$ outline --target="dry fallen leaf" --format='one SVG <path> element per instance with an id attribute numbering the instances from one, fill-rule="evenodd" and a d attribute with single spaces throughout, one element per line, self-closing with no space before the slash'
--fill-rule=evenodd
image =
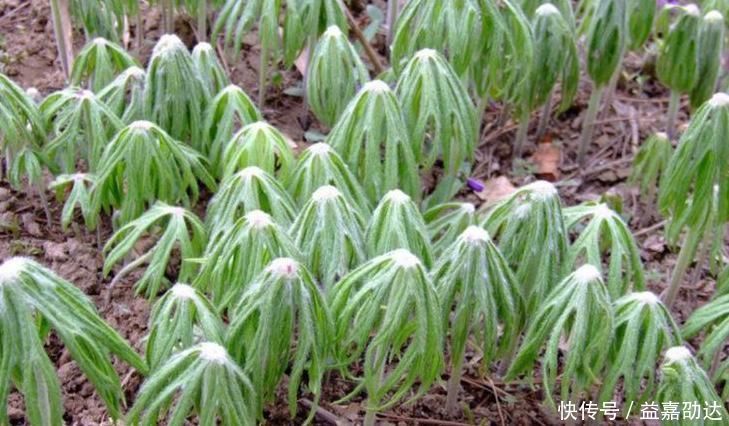
<path id="1" fill-rule="evenodd" d="M 505 176 L 500 176 L 489 180 L 484 183 L 484 190 L 475 193 L 482 201 L 483 199 L 485 205 L 491 204 L 499 201 L 505 198 L 514 192 L 516 188 L 511 183 Z"/>
<path id="2" fill-rule="evenodd" d="M 535 175 L 541 179 L 553 182 L 559 179 L 560 175 L 559 167 L 561 158 L 561 151 L 559 147 L 552 143 L 551 138 L 546 138 L 538 144 L 535 152 L 532 157 L 532 160 L 536 167 Z"/>

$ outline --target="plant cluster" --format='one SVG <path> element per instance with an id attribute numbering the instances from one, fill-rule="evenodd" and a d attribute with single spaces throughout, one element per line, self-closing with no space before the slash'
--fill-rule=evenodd
<path id="1" fill-rule="evenodd" d="M 585 1 L 575 13 L 570 1 L 413 0 L 392 20 L 391 71 L 373 77 L 358 52 L 370 48 L 366 39 L 349 42 L 347 9 L 340 0 L 159 1 L 169 31 L 174 9 L 196 16 L 200 40 L 206 40 L 210 5 L 218 10 L 211 36 L 222 36 L 227 53 L 239 54 L 245 35 L 256 27 L 261 47 L 258 107 L 230 78 L 211 44 L 199 42 L 191 52 L 174 34 L 161 36 L 145 69 L 119 45 L 121 23 L 140 14 L 137 2 L 109 1 L 96 11 L 87 0 L 72 1 L 72 13 L 92 39 L 69 68 L 69 87 L 50 94 L 38 105 L 14 82 L 0 75 L 0 140 L 9 181 L 17 187 L 24 178 L 44 192 L 43 169 L 55 175 L 50 187 L 64 200 L 62 227 L 76 226 L 79 211 L 88 230 L 98 229 L 102 215 L 110 215 L 114 233 L 103 245 L 104 277 L 113 273 L 112 285 L 142 267 L 134 287 L 153 303 L 143 359 L 97 315 L 90 301 L 74 286 L 30 259 L 12 258 L 0 265 L 0 400 L 6 401 L 12 386 L 23 394 L 31 424 L 60 424 L 63 418 L 59 383 L 42 345 L 53 330 L 107 405 L 110 416 L 130 424 L 184 424 L 193 414 L 201 425 L 257 423 L 285 381 L 291 416 L 296 417 L 300 393 L 315 396 L 306 422 L 312 421 L 330 371 L 356 384 L 344 401 L 366 393 L 364 425 L 373 425 L 378 412 L 424 395 L 449 370 L 446 410 L 457 415 L 459 387 L 467 360 L 487 375 L 495 365 L 507 381 L 541 372 L 546 404 L 554 408 L 556 399 L 690 400 L 719 401 L 714 384 L 729 388 L 729 362 L 720 356 L 729 338 L 727 284 L 680 329 L 669 312 L 684 274 L 698 253 L 706 252 L 715 266 L 724 256 L 721 238 L 729 218 L 729 95 L 715 92 L 724 37 L 723 16 L 715 10 L 702 15 L 696 6 L 672 6 L 658 11 L 654 2 Z M 476 154 L 482 116 L 488 102 L 497 101 L 520 123 L 514 149 L 517 158 L 525 147 L 532 112 L 543 107 L 537 138 L 545 132 L 556 92 L 561 94 L 560 112 L 572 104 L 580 77 L 578 44 L 584 37 L 587 73 L 595 86 L 584 118 L 579 160 L 585 161 L 603 94 L 609 106 L 625 52 L 642 48 L 653 31 L 658 43 L 657 78 L 672 91 L 667 134 L 655 134 L 639 149 L 634 175 L 651 202 L 657 184 L 659 209 L 668 218 L 667 239 L 673 245 L 687 232 L 665 300 L 646 290 L 646 276 L 635 239 L 622 215 L 606 203 L 589 202 L 565 208 L 555 185 L 535 180 L 483 209 L 455 200 Z M 324 140 L 301 150 L 262 116 L 271 63 L 290 65 L 307 50 L 303 87 L 311 112 L 331 131 Z M 146 376 L 127 414 L 121 384 L 109 358 L 112 353 Z M 673 125 L 681 94 L 687 94 L 697 111 L 675 149 L 672 145 Z M 701 332 L 706 337 L 695 358 L 681 345 Z M 438 175 L 434 188 L 425 189 L 420 177 Z M 396 15 L 398 1 L 390 0 L 389 12 Z M 718 279 L 729 282 L 729 266 Z"/>

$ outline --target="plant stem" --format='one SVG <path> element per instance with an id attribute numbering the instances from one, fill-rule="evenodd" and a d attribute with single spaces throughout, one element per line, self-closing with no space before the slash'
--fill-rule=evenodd
<path id="1" fill-rule="evenodd" d="M 578 155 L 578 161 L 580 166 L 584 166 L 587 149 L 588 146 L 592 140 L 593 136 L 596 118 L 601 100 L 605 87 L 601 86 L 593 89 L 583 123 L 580 139 L 580 145 Z"/>
<path id="2" fill-rule="evenodd" d="M 266 96 L 267 86 L 268 60 L 268 48 L 262 45 L 261 51 L 259 71 L 259 87 L 258 104 L 260 109 L 263 110 L 264 105 Z"/>
<path id="3" fill-rule="evenodd" d="M 163 17 L 163 28 L 165 33 L 169 34 L 174 31 L 173 27 L 172 6 L 171 0 L 161 0 L 162 13 Z"/>
<path id="4" fill-rule="evenodd" d="M 43 207 L 47 222 L 49 228 L 52 224 L 52 217 L 50 212 L 49 205 L 47 198 L 45 194 L 45 188 L 42 176 L 36 184 L 37 186 L 37 191 Z"/>
<path id="5" fill-rule="evenodd" d="M 667 129 L 666 129 L 669 140 L 674 140 L 676 133 L 675 129 L 675 125 L 678 113 L 680 106 L 680 93 L 672 89 L 670 93 L 670 98 L 667 117 Z"/>
<path id="6" fill-rule="evenodd" d="M 198 12 L 198 20 L 197 24 L 198 36 L 198 42 L 203 42 L 207 41 L 207 0 L 203 0 L 199 2 L 200 6 Z"/>
<path id="7" fill-rule="evenodd" d="M 679 289 L 686 272 L 692 261 L 703 235 L 703 226 L 699 226 L 698 229 L 693 227 L 688 230 L 684 244 L 681 248 L 671 277 L 670 284 L 664 296 L 664 302 L 667 308 L 671 308 L 678 294 Z"/>
<path id="8" fill-rule="evenodd" d="M 543 107 L 535 137 L 538 144 L 543 138 L 546 133 L 547 128 L 551 117 L 551 113 L 552 103 L 554 93 L 554 89 L 552 89 L 549 94 Z"/>
<path id="9" fill-rule="evenodd" d="M 400 0 L 388 0 L 387 7 L 387 14 L 386 19 L 387 31 L 386 40 L 388 52 L 393 41 L 394 35 L 394 28 L 397 21 L 398 9 L 399 4 L 398 4 Z"/>
<path id="10" fill-rule="evenodd" d="M 141 53 L 143 45 L 144 21 L 141 11 L 142 10 L 138 10 L 136 18 L 136 28 L 135 41 L 137 53 L 138 57 L 141 57 Z"/>
<path id="11" fill-rule="evenodd" d="M 379 404 L 379 398 L 375 395 L 370 394 L 368 390 L 368 397 L 365 408 L 366 410 L 363 426 L 374 426 L 376 421 L 377 407 Z M 382 382 L 386 365 L 387 357 L 383 356 L 380 362 L 380 353 L 382 349 L 380 348 L 375 351 L 375 363 L 380 363 L 377 367 L 377 384 L 378 392 Z"/>
<path id="12" fill-rule="evenodd" d="M 51 0 L 50 3 L 52 14 L 52 19 L 60 61 L 66 77 L 70 76 L 71 68 L 73 60 L 72 45 L 72 29 L 67 0 Z"/>
<path id="13" fill-rule="evenodd" d="M 524 144 L 527 138 L 528 134 L 530 117 L 528 111 L 522 112 L 522 116 L 519 121 L 519 125 L 516 136 L 514 147 L 513 159 L 515 160 L 522 157 L 523 150 Z"/>
<path id="14" fill-rule="evenodd" d="M 460 388 L 460 383 L 462 375 L 463 354 L 458 359 L 454 360 L 451 369 L 451 374 L 447 385 L 446 412 L 455 417 L 458 413 L 458 392 Z"/>

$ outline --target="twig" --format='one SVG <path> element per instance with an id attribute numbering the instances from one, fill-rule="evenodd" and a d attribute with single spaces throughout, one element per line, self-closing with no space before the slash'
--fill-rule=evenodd
<path id="1" fill-rule="evenodd" d="M 497 410 L 501 423 L 502 426 L 505 426 L 506 424 L 502 411 L 500 401 L 498 396 L 496 392 L 496 387 L 493 382 L 493 381 L 489 376 L 488 380 L 492 389 L 493 389 L 494 394 L 494 398 L 496 402 L 497 408 Z"/>
<path id="2" fill-rule="evenodd" d="M 667 220 L 662 221 L 648 227 L 642 229 L 634 233 L 634 237 L 638 237 L 649 233 L 655 230 L 662 228 L 667 222 Z"/>
<path id="3" fill-rule="evenodd" d="M 329 411 L 320 406 L 317 406 L 316 411 L 316 416 L 321 420 L 329 424 L 334 425 L 343 424 L 342 420 L 337 416 Z M 314 403 L 311 400 L 304 398 L 298 400 L 299 404 L 310 410 L 310 409 L 314 407 Z"/>
<path id="4" fill-rule="evenodd" d="M 30 5 L 32 3 L 31 1 L 27 1 L 18 6 L 6 14 L 1 17 L 0 18 L 0 22 L 2 22 L 8 19 L 13 16 L 18 12 Z"/>
<path id="5" fill-rule="evenodd" d="M 359 27 L 351 13 L 345 4 L 340 0 L 337 1 L 337 2 L 345 15 L 352 30 L 355 36 L 361 44 L 376 73 L 378 75 L 384 72 L 385 70 L 373 48 Z"/>

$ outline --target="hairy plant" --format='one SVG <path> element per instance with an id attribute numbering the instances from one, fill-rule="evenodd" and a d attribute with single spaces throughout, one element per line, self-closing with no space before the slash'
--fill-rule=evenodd
<path id="1" fill-rule="evenodd" d="M 316 117 L 326 126 L 333 127 L 359 88 L 369 80 L 368 72 L 358 54 L 345 35 L 338 26 L 334 25 L 326 30 L 319 39 L 309 61 L 306 82 L 306 96 L 308 103 Z"/>
<path id="2" fill-rule="evenodd" d="M 129 68 L 138 65 L 135 59 L 119 45 L 103 38 L 95 38 L 85 46 L 79 53 L 74 60 L 69 81 L 72 86 L 85 86 L 96 94 L 114 80 L 120 73 Z"/>
<path id="3" fill-rule="evenodd" d="M 675 122 L 680 105 L 680 95 L 690 93 L 697 83 L 699 62 L 699 27 L 701 22 L 700 11 L 694 3 L 686 6 L 671 5 L 664 8 L 659 19 L 658 28 L 667 32 L 661 44 L 656 64 L 656 74 L 661 83 L 670 89 L 671 95 L 667 118 L 667 132 L 670 139 L 674 139 L 675 133 Z M 667 21 L 670 13 L 676 13 L 675 23 L 669 26 Z M 713 87 L 709 94 L 713 93 Z"/>
<path id="4" fill-rule="evenodd" d="M 664 361 L 661 367 L 661 378 L 655 399 L 661 403 L 676 401 L 698 402 L 702 408 L 709 404 L 713 404 L 717 410 L 710 415 L 716 419 L 725 420 L 729 417 L 723 401 L 717 394 L 705 371 L 701 368 L 689 350 L 684 346 L 676 346 L 667 350 L 664 356 Z M 701 416 L 695 419 L 686 418 L 666 423 L 685 426 L 716 423 Z"/>
<path id="5" fill-rule="evenodd" d="M 364 220 L 359 214 L 347 201 L 339 190 L 332 186 L 323 186 L 316 190 L 310 199 L 301 210 L 289 231 L 296 244 L 301 250 L 309 269 L 327 291 L 335 282 L 349 271 L 365 261 L 367 257 L 364 240 Z"/>
<path id="6" fill-rule="evenodd" d="M 193 412 L 197 414 L 198 424 L 202 426 L 213 426 L 218 424 L 251 426 L 255 425 L 262 415 L 256 391 L 247 376 L 231 357 L 222 345 L 212 342 L 202 342 L 175 355 L 152 373 L 143 384 L 137 395 L 135 402 L 126 417 L 126 424 L 155 425 L 163 421 L 170 426 L 183 426 Z"/>
<path id="7" fill-rule="evenodd" d="M 158 125 L 175 139 L 185 142 L 199 149 L 203 139 L 203 116 L 208 100 L 211 94 L 192 57 L 186 47 L 176 35 L 164 34 L 155 46 L 148 64 L 146 76 L 144 103 L 145 117 Z"/>
<path id="8" fill-rule="evenodd" d="M 447 327 L 450 331 L 450 343 L 451 371 L 447 389 L 446 409 L 451 413 L 457 412 L 457 400 L 464 357 L 468 339 L 471 335 L 475 337 L 482 352 L 483 364 L 487 366 L 500 357 L 513 355 L 521 325 L 522 298 L 514 276 L 506 261 L 485 230 L 476 226 L 469 226 L 448 249 L 433 269 L 432 276 L 441 304 L 442 311 L 441 318 L 446 319 L 451 318 Z"/>
<path id="9" fill-rule="evenodd" d="M 673 147 L 667 133 L 659 132 L 651 135 L 640 147 L 634 159 L 631 175 L 629 181 L 630 183 L 639 187 L 640 191 L 646 198 L 646 205 L 652 205 L 655 198 L 656 189 L 660 187 L 662 183 L 662 175 L 664 174 L 673 153 Z"/>
<path id="10" fill-rule="evenodd" d="M 439 377 L 443 364 L 443 337 L 441 313 L 435 289 L 422 263 L 415 255 L 404 249 L 397 249 L 368 261 L 348 274 L 333 287 L 329 299 L 336 326 L 337 358 L 342 366 L 348 366 L 365 356 L 362 363 L 363 375 L 360 383 L 350 396 L 354 395 L 364 389 L 367 393 L 365 425 L 370 426 L 374 425 L 376 413 L 395 404 L 411 391 L 415 384 L 419 383 L 417 393 L 411 400 L 423 395 Z"/>
<path id="11" fill-rule="evenodd" d="M 695 310 L 684 324 L 682 332 L 685 339 L 690 339 L 704 332 L 704 337 L 701 343 L 697 356 L 703 367 L 710 375 L 715 383 L 722 381 L 728 382 L 729 364 L 729 359 L 721 359 L 726 343 L 729 339 L 729 294 L 720 294 L 711 301 Z M 729 395 L 729 386 L 724 385 L 723 400 Z"/>
<path id="12" fill-rule="evenodd" d="M 434 256 L 439 257 L 461 234 L 468 227 L 476 224 L 475 206 L 471 203 L 459 202 L 451 202 L 438 205 L 428 210 L 423 214 L 423 218 L 426 224 L 432 246 Z"/>
<path id="13" fill-rule="evenodd" d="M 61 223 L 64 233 L 73 220 L 76 209 L 80 209 L 86 228 L 92 230 L 96 228 L 98 217 L 93 213 L 91 202 L 91 191 L 95 181 L 94 175 L 83 173 L 75 173 L 73 174 L 63 174 L 58 176 L 50 183 L 49 188 L 55 191 L 56 197 L 59 202 L 65 199 L 63 206 L 61 217 Z"/>
<path id="14" fill-rule="evenodd" d="M 604 259 L 607 266 L 606 285 L 611 297 L 615 299 L 633 291 L 643 290 L 645 286 L 643 267 L 640 257 L 640 252 L 629 228 L 620 216 L 605 203 L 589 203 L 565 209 L 564 213 L 567 231 L 579 229 L 580 224 L 588 219 L 583 229 L 579 230 L 579 235 L 569 248 L 567 257 L 563 266 L 565 274 L 583 263 L 591 264 L 602 272 Z"/>
<path id="15" fill-rule="evenodd" d="M 207 87 L 208 93 L 212 95 L 217 94 L 224 88 L 230 84 L 229 78 L 220 63 L 213 47 L 208 42 L 201 42 L 196 45 L 192 52 L 192 56 L 193 62 L 199 74 L 203 79 Z"/>
<path id="16" fill-rule="evenodd" d="M 521 104 L 517 105 L 519 112 L 519 126 L 514 147 L 514 158 L 520 158 L 529 128 L 529 119 L 531 112 L 542 106 L 546 106 L 542 114 L 551 115 L 551 98 L 557 82 L 560 80 L 562 96 L 561 109 L 566 109 L 572 102 L 577 91 L 579 80 L 579 60 L 575 32 L 558 8 L 550 3 L 544 3 L 535 10 L 534 17 L 531 25 L 534 53 L 530 70 L 530 75 L 525 85 L 525 92 L 521 99 Z"/>
<path id="17" fill-rule="evenodd" d="M 464 164 L 472 160 L 477 138 L 476 114 L 467 92 L 452 68 L 442 55 L 431 49 L 424 49 L 415 54 L 403 71 L 397 83 L 396 93 L 401 105 L 407 131 L 410 135 L 416 160 L 420 162 L 426 170 L 430 170 L 438 159 L 442 159 L 445 177 L 440 183 L 432 202 L 437 203 L 450 199 L 459 188 L 458 173 L 464 168 Z"/>
<path id="18" fill-rule="evenodd" d="M 286 14 L 284 22 L 283 40 L 285 65 L 290 66 L 300 54 L 305 46 L 311 51 L 318 36 L 329 27 L 336 24 L 343 32 L 348 28 L 347 19 L 340 5 L 339 0 L 286 0 Z"/>
<path id="19" fill-rule="evenodd" d="M 86 40 L 90 40 L 94 37 L 103 37 L 117 43 L 120 41 L 125 27 L 125 19 L 126 7 L 129 2 L 122 0 L 70 0 L 67 4 L 70 10 L 70 14 L 79 25 L 83 28 Z"/>
<path id="20" fill-rule="evenodd" d="M 301 259 L 302 257 L 296 245 L 283 228 L 275 223 L 270 215 L 260 210 L 252 210 L 225 228 L 217 238 L 212 239 L 205 251 L 203 265 L 194 283 L 196 287 L 210 294 L 213 302 L 221 311 L 230 308 L 261 271 L 274 259 L 280 257 L 290 257 Z"/>
<path id="21" fill-rule="evenodd" d="M 206 224 L 212 239 L 232 226 L 238 218 L 246 213 L 256 210 L 262 210 L 271 215 L 277 223 L 287 227 L 292 223 L 296 215 L 295 206 L 291 198 L 281 184 L 273 177 L 258 167 L 250 166 L 228 177 L 221 182 L 220 188 L 211 199 L 206 213 Z"/>
<path id="22" fill-rule="evenodd" d="M 376 80 L 365 84 L 348 106 L 328 136 L 327 141 L 341 156 L 362 184 L 371 202 L 376 202 L 389 190 L 400 189 L 416 200 L 420 199 L 422 191 L 412 143 L 406 130 L 399 104 L 392 90 L 382 81 Z"/>
<path id="23" fill-rule="evenodd" d="M 563 265 L 567 257 L 568 243 L 559 194 L 553 185 L 545 181 L 537 181 L 516 190 L 512 195 L 500 202 L 487 212 L 482 224 L 489 233 L 498 243 L 500 249 L 514 271 L 527 305 L 527 312 L 532 312 L 563 277 Z"/>
<path id="24" fill-rule="evenodd" d="M 649 38 L 654 27 L 654 23 L 658 9 L 658 2 L 651 0 L 632 0 L 627 3 L 627 40 L 628 48 L 634 51 L 643 47 Z"/>
<path id="25" fill-rule="evenodd" d="M 104 277 L 111 272 L 112 267 L 136 251 L 135 248 L 146 235 L 159 233 L 159 237 L 153 237 L 156 241 L 146 252 L 127 264 L 116 274 L 115 281 L 143 264 L 147 264 L 145 272 L 135 285 L 136 294 L 142 293 L 148 298 L 153 298 L 158 294 L 162 287 L 166 287 L 169 283 L 165 275 L 174 250 L 179 250 L 181 259 L 178 277 L 179 281 L 186 281 L 192 278 L 197 266 L 184 260 L 199 257 L 203 250 L 207 241 L 207 235 L 204 225 L 192 212 L 180 207 L 174 207 L 158 201 L 146 212 L 136 219 L 122 226 L 107 242 L 103 250 L 105 258 L 103 273 Z"/>
<path id="26" fill-rule="evenodd" d="M 151 370 L 155 371 L 163 366 L 166 361 L 174 354 L 191 347 L 200 342 L 212 342 L 223 345 L 225 341 L 225 327 L 216 310 L 204 295 L 189 285 L 182 283 L 177 283 L 155 303 L 150 314 L 149 327 L 149 332 L 146 343 L 146 359 Z"/>
<path id="27" fill-rule="evenodd" d="M 433 265 L 433 257 L 429 233 L 422 216 L 418 208 L 409 196 L 399 190 L 392 190 L 384 196 L 374 211 L 366 229 L 365 240 L 367 251 L 370 257 L 381 255 L 396 249 L 406 249 L 413 253 L 429 268 Z"/>
<path id="28" fill-rule="evenodd" d="M 0 421 L 8 425 L 7 399 L 13 386 L 24 395 L 25 413 L 29 422 L 34 425 L 63 424 L 63 407 L 60 384 L 55 372 L 55 368 L 44 349 L 44 343 L 50 331 L 54 331 L 104 403 L 111 418 L 116 420 L 121 417 L 124 395 L 119 378 L 111 362 L 110 353 L 115 355 L 144 374 L 148 371 L 143 360 L 99 315 L 90 299 L 78 288 L 31 259 L 18 257 L 6 259 L 0 267 L 0 347 Z"/>
<path id="29" fill-rule="evenodd" d="M 360 210 L 363 217 L 369 217 L 371 206 L 362 186 L 356 177 L 343 160 L 330 145 L 323 143 L 317 143 L 306 149 L 299 157 L 296 166 L 288 179 L 287 188 L 298 206 L 302 206 L 320 186 L 330 185 L 336 187 L 344 196 L 351 205 Z"/>
<path id="30" fill-rule="evenodd" d="M 530 323 L 521 346 L 506 376 L 507 381 L 519 374 L 532 371 L 542 349 L 541 364 L 545 399 L 548 405 L 554 410 L 553 390 L 556 386 L 561 351 L 562 367 L 560 390 L 558 394 L 561 400 L 575 400 L 580 394 L 596 382 L 604 366 L 607 355 L 606 347 L 610 344 L 613 338 L 614 315 L 609 296 L 598 269 L 588 263 L 570 274 L 551 291 L 541 303 L 534 318 Z M 561 341 L 567 342 L 564 350 L 560 349 Z"/>
<path id="31" fill-rule="evenodd" d="M 123 123 L 128 124 L 142 118 L 144 109 L 144 91 L 146 78 L 146 74 L 144 70 L 135 66 L 128 68 L 120 74 L 111 82 L 97 93 L 97 98 L 105 103 Z"/>
<path id="32" fill-rule="evenodd" d="M 719 74 L 722 64 L 722 53 L 724 49 L 725 37 L 725 21 L 723 15 L 719 12 L 715 10 L 710 10 L 703 18 L 699 26 L 698 33 L 698 50 L 697 77 L 696 84 L 690 93 L 690 101 L 692 108 L 698 108 L 706 101 L 710 98 L 717 88 Z"/>
<path id="33" fill-rule="evenodd" d="M 217 177 L 222 173 L 223 155 L 225 148 L 239 127 L 245 126 L 262 120 L 262 116 L 248 96 L 239 86 L 229 85 L 220 91 L 212 100 L 205 113 L 204 125 L 205 133 L 201 150 L 208 158 Z"/>
<path id="34" fill-rule="evenodd" d="M 288 378 L 288 395 L 289 409 L 292 417 L 296 415 L 297 396 L 304 374 L 308 379 L 307 386 L 315 396 L 315 407 L 321 394 L 321 383 L 332 349 L 333 321 L 324 298 L 309 271 L 302 264 L 291 258 L 277 258 L 272 261 L 246 290 L 241 294 L 240 299 L 233 311 L 227 337 L 229 351 L 249 375 L 263 402 L 267 402 L 274 397 L 275 389 L 292 362 Z M 313 418 L 315 408 L 310 413 L 309 420 Z"/>
<path id="35" fill-rule="evenodd" d="M 659 193 L 659 206 L 661 211 L 675 222 L 673 236 L 669 235 L 669 240 L 675 240 L 683 229 L 688 230 L 673 272 L 665 301 L 669 308 L 674 302 L 685 273 L 696 254 L 698 247 L 704 238 L 708 224 L 713 223 L 721 225 L 729 221 L 729 183 L 725 177 L 729 174 L 729 164 L 723 160 L 729 156 L 729 148 L 725 142 L 729 136 L 729 95 L 717 93 L 697 111 L 683 134 L 662 178 Z"/>
<path id="36" fill-rule="evenodd" d="M 143 213 L 147 206 L 158 200 L 173 204 L 181 203 L 188 204 L 196 202 L 199 194 L 198 179 L 212 191 L 215 187 L 215 182 L 206 169 L 206 163 L 202 156 L 187 146 L 171 138 L 166 132 L 156 125 L 147 121 L 136 121 L 121 130 L 106 147 L 99 163 L 97 180 L 92 193 L 93 212 L 97 212 L 101 209 L 115 208 L 119 210 L 118 223 L 122 225 L 136 218 Z"/>
<path id="37" fill-rule="evenodd" d="M 276 176 L 282 181 L 286 180 L 294 167 L 295 160 L 293 151 L 291 147 L 292 142 L 274 127 L 264 121 L 257 121 L 244 127 L 232 137 L 223 151 L 221 162 L 223 179 L 246 167 L 256 166 L 268 173 Z"/>
<path id="38" fill-rule="evenodd" d="M 47 97 L 40 106 L 40 110 L 47 124 L 50 139 L 45 148 L 46 154 L 51 161 L 55 161 L 64 173 L 73 173 L 76 169 L 77 160 L 84 160 L 90 172 L 97 172 L 103 152 L 110 140 L 124 125 L 114 112 L 109 108 L 90 91 L 73 88 L 68 88 L 54 93 Z"/>
<path id="39" fill-rule="evenodd" d="M 619 379 L 623 379 L 622 390 L 624 394 L 624 400 L 633 402 L 638 406 L 653 396 L 657 385 L 656 369 L 660 354 L 667 348 L 681 344 L 680 332 L 669 311 L 654 293 L 646 291 L 627 294 L 614 302 L 615 322 L 614 338 L 608 349 L 607 367 L 603 377 L 599 401 L 613 401 Z"/>
<path id="40" fill-rule="evenodd" d="M 628 40 L 627 21 L 628 21 L 626 1 L 622 0 L 603 0 L 595 2 L 594 9 L 590 18 L 586 43 L 587 57 L 587 72 L 593 83 L 593 87 L 588 107 L 583 120 L 578 159 L 580 165 L 584 166 L 588 146 L 592 142 L 597 114 L 605 88 L 609 85 L 615 74 L 619 70 Z"/>

